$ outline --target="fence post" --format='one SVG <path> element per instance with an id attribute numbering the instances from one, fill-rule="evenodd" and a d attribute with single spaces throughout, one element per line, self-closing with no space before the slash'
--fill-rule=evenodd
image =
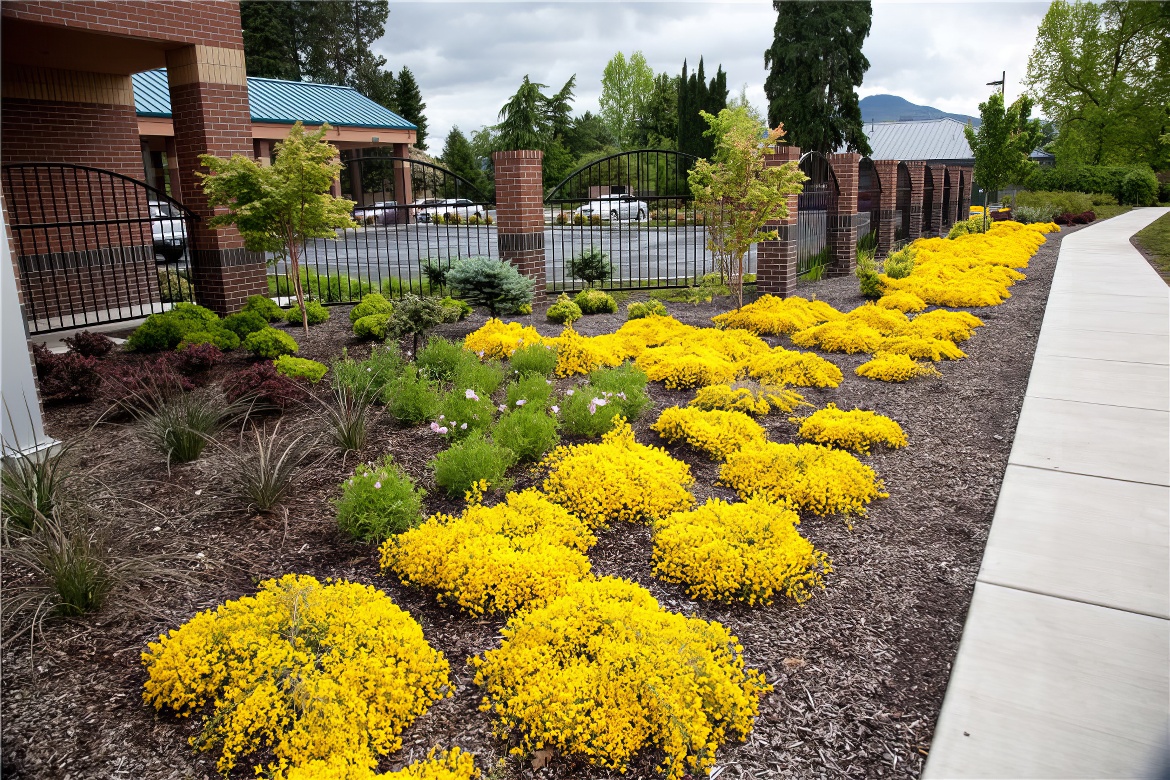
<path id="1" fill-rule="evenodd" d="M 888 255 L 892 249 L 895 239 L 896 226 L 895 221 L 897 190 L 897 169 L 899 164 L 899 160 L 882 160 L 874 162 L 875 171 L 881 181 L 881 186 L 876 258 L 881 259 Z"/>
<path id="2" fill-rule="evenodd" d="M 925 174 L 925 163 L 921 161 L 906 162 L 911 181 L 910 214 L 908 240 L 912 242 L 922 236 L 923 212 L 923 197 Z"/>
<path id="3" fill-rule="evenodd" d="M 956 166 L 947 166 L 946 171 L 947 181 L 949 184 L 948 192 L 949 196 L 944 206 L 945 220 L 945 224 L 948 228 L 954 224 L 959 220 L 958 206 L 960 193 L 959 178 L 959 168 Z"/>
<path id="4" fill-rule="evenodd" d="M 961 219 L 966 219 L 969 215 L 971 203 L 971 198 L 973 182 L 973 171 L 972 167 L 960 167 L 962 185 L 959 192 L 958 215 Z"/>
<path id="5" fill-rule="evenodd" d="M 788 217 L 783 220 L 770 221 L 767 226 L 778 233 L 778 241 L 762 241 L 757 244 L 757 290 L 761 293 L 769 293 L 783 298 L 794 294 L 797 280 L 797 233 L 798 195 L 790 195 L 787 199 Z M 764 157 L 764 167 L 778 167 L 790 162 L 798 162 L 802 151 L 796 146 L 780 144 Z"/>
<path id="6" fill-rule="evenodd" d="M 521 273 L 535 281 L 535 301 L 541 301 L 546 295 L 545 220 L 543 202 L 542 153 L 539 149 L 493 152 L 496 194 L 496 221 L 498 248 L 501 259 L 511 263 Z"/>
<path id="7" fill-rule="evenodd" d="M 857 213 L 860 155 L 856 153 L 834 153 L 827 156 L 838 186 L 838 194 L 830 203 L 828 218 L 827 240 L 830 256 L 830 261 L 827 271 L 828 276 L 840 276 L 851 275 L 856 271 L 857 248 Z"/>
<path id="8" fill-rule="evenodd" d="M 934 226 L 936 235 L 946 236 L 944 192 L 947 174 L 945 165 L 930 165 L 933 181 L 933 195 L 932 212 L 933 218 L 930 223 Z"/>

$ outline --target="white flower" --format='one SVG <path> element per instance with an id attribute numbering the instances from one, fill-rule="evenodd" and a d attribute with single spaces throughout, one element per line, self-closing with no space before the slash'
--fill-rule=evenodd
<path id="1" fill-rule="evenodd" d="M 154 532 L 158 532 L 161 531 L 161 527 L 160 526 L 156 526 L 152 528 L 153 533 Z"/>
<path id="2" fill-rule="evenodd" d="M 566 394 L 567 396 L 571 396 L 575 393 L 574 389 L 569 388 L 571 389 L 566 390 Z"/>
<path id="3" fill-rule="evenodd" d="M 551 405 L 551 410 L 554 414 L 558 414 L 560 410 L 559 411 L 559 406 L 555 405 Z"/>
<path id="4" fill-rule="evenodd" d="M 374 485 L 375 489 L 380 489 L 382 485 L 381 481 L 376 481 Z"/>
<path id="5" fill-rule="evenodd" d="M 464 423 L 460 425 L 460 429 L 462 430 L 466 430 L 467 429 L 467 425 L 468 424 Z"/>
<path id="6" fill-rule="evenodd" d="M 445 419 L 445 415 L 440 415 L 439 420 L 441 420 Z"/>
<path id="7" fill-rule="evenodd" d="M 202 489 L 198 489 L 194 491 L 194 496 L 199 496 L 203 493 Z"/>
<path id="8" fill-rule="evenodd" d="M 546 384 L 551 386 L 553 384 L 552 380 L 546 379 Z"/>
<path id="9" fill-rule="evenodd" d="M 526 404 L 526 400 L 525 399 L 521 399 L 516 401 L 516 406 L 518 407 L 522 406 Z"/>
<path id="10" fill-rule="evenodd" d="M 445 434 L 448 432 L 448 428 L 444 427 L 439 427 L 437 432 L 441 434 Z"/>
<path id="11" fill-rule="evenodd" d="M 603 398 L 594 398 L 591 403 L 600 406 L 605 406 L 608 402 Z"/>
<path id="12" fill-rule="evenodd" d="M 507 408 L 506 404 L 500 404 L 498 408 L 500 412 L 504 412 L 508 409 Z"/>
<path id="13" fill-rule="evenodd" d="M 465 392 L 465 398 L 476 401 L 480 400 L 476 393 L 475 393 L 473 389 L 469 388 Z"/>

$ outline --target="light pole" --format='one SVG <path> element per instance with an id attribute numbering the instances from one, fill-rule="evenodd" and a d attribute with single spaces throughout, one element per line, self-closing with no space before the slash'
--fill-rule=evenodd
<path id="1" fill-rule="evenodd" d="M 1001 80 L 989 82 L 985 85 L 992 86 L 999 86 L 1001 93 L 1001 103 L 1006 100 L 1005 94 L 1006 74 L 1006 70 L 1001 72 Z M 983 193 L 984 233 L 987 229 L 987 223 L 989 218 L 988 209 L 988 189 L 984 186 Z"/>

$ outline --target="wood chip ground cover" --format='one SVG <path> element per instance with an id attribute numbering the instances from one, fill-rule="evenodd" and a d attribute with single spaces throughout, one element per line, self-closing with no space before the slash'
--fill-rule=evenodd
<path id="1" fill-rule="evenodd" d="M 911 445 L 862 458 L 882 476 L 890 494 L 849 531 L 839 518 L 805 515 L 800 532 L 833 559 L 826 587 L 801 608 L 782 600 L 769 607 L 724 606 L 689 600 L 683 587 L 661 583 L 652 576 L 650 532 L 645 525 L 616 524 L 589 553 L 594 574 L 624 576 L 648 588 L 667 609 L 724 623 L 745 647 L 745 661 L 775 685 L 747 742 L 722 748 L 717 765 L 725 777 L 916 777 L 920 774 L 959 639 L 1020 410 L 1059 245 L 1069 230 L 1049 236 L 1004 305 L 973 310 L 986 323 L 964 347 L 968 358 L 939 365 L 944 379 L 893 384 L 862 379 L 852 373 L 869 355 L 827 355 L 846 375 L 839 389 L 799 389 L 813 405 L 870 408 L 901 423 Z M 170 470 L 127 424 L 103 423 L 87 434 L 102 409 L 92 404 L 48 409 L 48 432 L 64 441 L 78 438 L 79 467 L 106 486 L 93 500 L 109 508 L 116 494 L 120 521 L 143 536 L 142 551 L 189 554 L 190 582 L 141 593 L 149 607 L 127 610 L 125 594 L 116 593 L 104 611 L 88 619 L 53 622 L 33 648 L 18 642 L 4 653 L 1 702 L 3 778 L 215 778 L 214 757 L 195 753 L 186 744 L 198 723 L 156 714 L 140 700 L 144 674 L 138 657 L 149 641 L 204 609 L 253 591 L 260 580 L 291 572 L 373 583 L 420 622 L 428 641 L 448 657 L 455 690 L 404 733 L 404 748 L 383 761 L 382 769 L 396 769 L 425 756 L 433 744 L 477 753 L 480 766 L 490 770 L 509 748 L 493 738 L 466 658 L 497 646 L 504 618 L 473 619 L 379 573 L 377 548 L 348 542 L 336 531 L 332 499 L 356 462 L 389 454 L 428 491 L 426 512 L 460 510 L 434 487 L 426 462 L 447 443 L 427 428 L 400 429 L 385 415 L 374 418 L 366 450 L 343 457 L 324 446 L 301 471 L 286 515 L 252 515 L 224 496 L 231 431 L 196 462 Z M 345 346 L 358 358 L 370 347 L 351 338 L 346 307 L 334 307 L 332 320 L 299 339 L 302 357 L 328 362 Z M 734 501 L 734 492 L 715 485 L 719 465 L 682 444 L 666 448 L 691 466 L 699 502 L 713 495 Z M 513 756 L 492 778 L 606 776 L 591 768 L 555 757 L 540 771 Z M 847 310 L 863 303 L 852 277 L 803 284 L 797 292 Z M 652 383 L 653 407 L 634 426 L 639 442 L 663 444 L 649 428 L 663 408 L 688 402 L 694 391 L 671 391 Z M 700 326 L 734 304 L 727 298 L 700 305 L 666 304 L 672 316 Z M 574 325 L 585 336 L 611 332 L 623 323 L 626 300 L 618 314 L 587 316 Z M 759 418 L 772 442 L 797 442 L 796 427 L 782 414 Z M 322 432 L 319 410 L 301 409 L 284 414 L 284 430 Z M 479 314 L 438 332 L 458 339 L 486 321 Z M 538 485 L 543 475 L 535 468 L 515 470 L 516 489 Z M 214 370 L 217 378 L 249 362 L 239 351 Z M 656 757 L 646 755 L 627 777 L 652 777 Z M 538 313 L 528 321 L 546 336 L 560 333 Z M 768 338 L 769 344 L 791 346 L 787 337 Z M 233 776 L 252 776 L 243 766 Z"/>

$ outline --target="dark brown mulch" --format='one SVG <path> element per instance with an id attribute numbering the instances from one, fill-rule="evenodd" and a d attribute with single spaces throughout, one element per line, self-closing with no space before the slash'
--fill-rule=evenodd
<path id="1" fill-rule="evenodd" d="M 603 534 L 591 555 L 595 573 L 628 577 L 649 588 L 668 609 L 723 622 L 741 639 L 748 664 L 763 670 L 776 689 L 762 700 L 760 717 L 746 744 L 728 745 L 718 755 L 724 777 L 915 777 L 921 772 L 954 657 L 1020 410 L 1061 237 L 1051 235 L 1006 304 L 974 312 L 987 323 L 965 347 L 969 358 L 940 366 L 945 378 L 897 385 L 863 380 L 851 372 L 865 357 L 830 355 L 847 377 L 838 389 L 804 391 L 810 403 L 872 408 L 901 422 L 912 445 L 868 457 L 891 493 L 850 529 L 838 518 L 805 517 L 801 531 L 833 559 L 826 590 L 803 606 L 725 607 L 689 600 L 682 589 L 651 577 L 649 531 L 643 526 L 619 526 Z M 97 617 L 53 622 L 33 649 L 16 643 L 3 656 L 3 777 L 8 778 L 213 778 L 214 760 L 186 745 L 199 724 L 157 714 L 142 704 L 140 654 L 148 641 L 205 608 L 249 592 L 260 579 L 291 572 L 369 582 L 384 590 L 422 624 L 428 640 L 451 660 L 454 695 L 434 707 L 405 733 L 403 750 L 382 763 L 392 769 L 423 756 L 432 745 L 458 745 L 477 754 L 486 769 L 507 755 L 507 746 L 492 737 L 465 659 L 497 645 L 503 619 L 471 619 L 379 573 L 376 549 L 347 542 L 335 530 L 331 500 L 358 459 L 321 448 L 315 461 L 300 472 L 287 515 L 256 516 L 224 495 L 232 433 L 195 463 L 169 469 L 127 423 L 104 423 L 86 433 L 101 411 L 95 404 L 47 410 L 47 429 L 58 438 L 75 441 L 81 469 L 107 486 L 94 489 L 94 504 L 115 508 L 119 527 L 146 535 L 140 551 L 204 556 L 181 563 L 191 581 L 147 587 L 148 607 L 129 610 L 122 592 Z M 379 416 L 361 460 L 389 453 L 429 491 L 429 512 L 458 507 L 435 491 L 426 463 L 444 444 L 426 428 L 403 430 Z M 345 307 L 337 307 L 331 320 L 299 338 L 302 356 L 328 361 L 344 347 L 360 358 L 370 347 L 350 338 Z M 598 777 L 606 774 L 559 758 L 541 772 L 512 756 L 502 777 Z M 862 302 L 854 280 L 846 277 L 804 285 L 799 292 L 848 309 Z M 670 451 L 693 466 L 698 497 L 731 494 L 713 486 L 718 467 L 674 446 Z M 699 326 L 732 304 L 725 299 L 702 305 L 668 304 L 672 315 Z M 658 441 L 647 428 L 661 409 L 691 396 L 652 386 L 655 408 L 636 424 L 640 441 Z M 312 406 L 283 415 L 284 430 L 322 432 L 320 411 Z M 623 322 L 620 315 L 587 317 L 576 326 L 586 335 L 611 331 Z M 794 425 L 779 415 L 765 421 L 773 441 L 794 441 Z M 486 318 L 479 315 L 439 331 L 454 338 L 477 328 Z M 235 353 L 216 369 L 216 380 L 249 360 Z M 654 756 L 646 756 L 629 775 L 653 777 Z M 551 336 L 560 330 L 536 316 L 524 319 Z M 540 474 L 520 469 L 517 485 L 537 484 Z"/>

